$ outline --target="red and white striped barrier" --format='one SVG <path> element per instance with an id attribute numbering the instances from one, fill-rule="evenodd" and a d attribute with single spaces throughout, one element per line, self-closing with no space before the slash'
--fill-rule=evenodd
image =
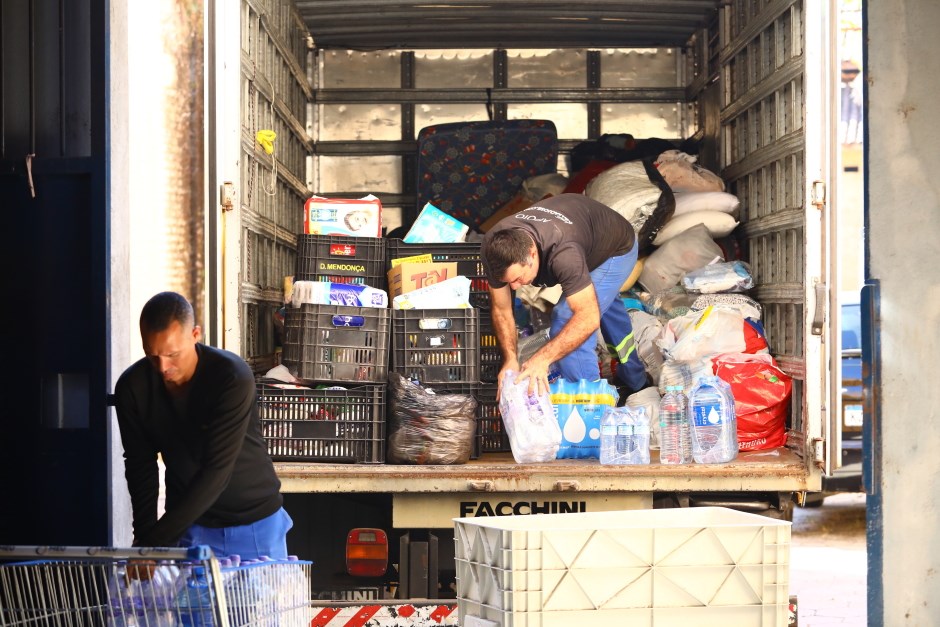
<path id="1" fill-rule="evenodd" d="M 358 605 L 352 606 L 315 608 L 315 614 L 310 627 L 441 627 L 458 626 L 457 604 L 445 605 L 419 605 L 403 604 L 401 605 Z"/>

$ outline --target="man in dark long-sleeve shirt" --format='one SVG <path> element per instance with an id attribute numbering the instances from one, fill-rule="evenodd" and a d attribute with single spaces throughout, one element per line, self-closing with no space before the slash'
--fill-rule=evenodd
<path id="1" fill-rule="evenodd" d="M 267 555 L 274 558 L 287 558 L 286 535 L 292 523 L 282 504 L 279 481 L 260 431 L 254 377 L 246 363 L 238 355 L 198 343 L 201 329 L 195 325 L 191 304 L 179 294 L 167 291 L 154 296 L 142 309 L 140 325 L 145 357 L 125 370 L 115 388 L 117 414 L 124 450 L 126 476 L 133 509 L 134 544 L 140 546 L 175 546 L 210 545 L 217 555 L 237 554 L 246 559 Z M 159 486 L 157 455 L 161 454 L 165 466 L 166 499 L 164 516 L 156 518 Z"/>

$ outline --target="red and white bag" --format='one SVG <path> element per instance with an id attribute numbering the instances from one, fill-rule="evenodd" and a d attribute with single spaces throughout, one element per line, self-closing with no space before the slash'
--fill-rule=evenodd
<path id="1" fill-rule="evenodd" d="M 741 451 L 770 449 L 786 445 L 786 416 L 792 389 L 792 379 L 779 368 L 770 354 L 721 354 L 713 360 L 714 373 L 730 384 L 734 395 L 739 447 Z"/>

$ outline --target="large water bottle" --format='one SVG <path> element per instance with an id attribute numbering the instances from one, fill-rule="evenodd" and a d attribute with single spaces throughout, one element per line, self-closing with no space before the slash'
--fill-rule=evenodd
<path id="1" fill-rule="evenodd" d="M 688 413 L 688 401 L 681 386 L 671 385 L 666 387 L 666 392 L 662 398 L 659 409 L 660 431 L 660 463 L 665 464 L 686 464 L 692 462 L 691 428 Z"/>
<path id="2" fill-rule="evenodd" d="M 718 377 L 711 375 L 702 377 L 689 393 L 689 410 L 692 426 L 693 459 L 699 463 L 724 463 L 733 460 L 737 456 L 738 447 L 734 401 L 730 385 Z"/>
<path id="3" fill-rule="evenodd" d="M 211 627 L 214 623 L 214 613 L 213 596 L 210 587 L 211 583 L 205 566 L 195 566 L 185 584 L 180 589 L 177 600 L 177 604 L 182 627 Z"/>
<path id="4" fill-rule="evenodd" d="M 618 436 L 617 432 L 619 415 L 615 408 L 608 408 L 601 420 L 600 433 L 600 463 L 604 465 L 612 465 L 620 463 L 617 448 L 617 442 Z"/>

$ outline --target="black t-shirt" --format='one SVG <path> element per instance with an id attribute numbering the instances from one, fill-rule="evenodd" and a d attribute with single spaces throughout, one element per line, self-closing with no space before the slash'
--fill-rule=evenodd
<path id="1" fill-rule="evenodd" d="M 568 193 L 541 200 L 530 207 L 500 221 L 485 235 L 482 246 L 484 265 L 486 265 L 486 248 L 494 233 L 508 229 L 522 229 L 533 237 L 539 254 L 539 270 L 534 282 L 535 286 L 548 286 L 561 285 L 564 297 L 574 294 L 591 284 L 590 272 L 612 257 L 627 254 L 635 244 L 634 230 L 628 221 L 612 209 L 584 195 Z M 507 284 L 492 275 L 487 267 L 487 277 L 492 287 L 499 288 Z"/>
<path id="2" fill-rule="evenodd" d="M 230 352 L 197 343 L 198 362 L 184 401 L 175 402 L 168 393 L 161 376 L 147 359 L 141 359 L 123 373 L 115 386 L 116 408 L 124 451 L 126 477 L 132 502 L 135 544 L 145 546 L 174 546 L 182 533 L 194 523 L 210 527 L 236 526 L 254 523 L 276 512 L 283 505 L 280 484 L 260 430 L 254 376 L 244 360 Z M 158 472 L 156 461 L 160 452 L 166 469 L 166 513 L 157 522 Z"/>

